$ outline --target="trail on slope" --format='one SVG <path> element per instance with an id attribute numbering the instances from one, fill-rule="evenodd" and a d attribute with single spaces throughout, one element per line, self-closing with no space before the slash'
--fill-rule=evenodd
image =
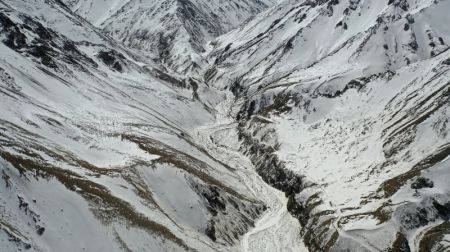
<path id="1" fill-rule="evenodd" d="M 237 124 L 231 116 L 233 110 L 237 108 L 232 95 L 228 95 L 226 99 L 217 106 L 217 113 L 215 123 L 197 128 L 193 137 L 206 148 L 219 160 L 233 167 L 242 179 L 242 183 L 247 186 L 253 194 L 267 205 L 267 209 L 261 218 L 255 223 L 255 227 L 250 230 L 241 238 L 240 251 L 251 252 L 249 251 L 262 252 L 301 252 L 308 251 L 304 245 L 300 236 L 300 222 L 291 216 L 287 210 L 287 199 L 283 193 L 273 188 L 264 182 L 256 172 L 254 167 L 249 159 L 239 152 L 239 144 L 237 134 Z"/>

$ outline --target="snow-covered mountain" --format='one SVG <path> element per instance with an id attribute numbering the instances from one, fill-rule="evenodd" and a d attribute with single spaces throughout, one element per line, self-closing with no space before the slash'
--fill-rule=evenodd
<path id="1" fill-rule="evenodd" d="M 0 251 L 371 251 L 450 251 L 450 123 L 450 21 L 448 0 L 291 0 L 159 0 L 151 1 L 125 0 L 0 0 Z"/>
<path id="2" fill-rule="evenodd" d="M 103 34 L 58 1 L 39 0 L 0 1 L 0 150 L 0 214 L 0 251 L 171 251 L 190 250 L 203 251 L 230 250 L 239 245 L 239 239 L 265 210 L 265 203 L 253 191 L 251 179 L 257 179 L 245 164 L 230 166 L 233 162 L 204 149 L 199 140 L 203 133 L 197 128 L 213 123 L 216 117 L 213 107 L 223 96 L 192 79 L 182 79 L 159 70 L 151 60 L 133 53 Z"/>
<path id="3" fill-rule="evenodd" d="M 261 88 L 282 78 L 294 78 L 297 73 L 302 73 L 320 63 L 331 65 L 326 70 L 356 76 L 382 72 L 387 70 L 394 71 L 406 65 L 438 55 L 447 49 L 450 39 L 449 28 L 446 24 L 447 1 L 364 1 L 285 1 L 255 18 L 247 25 L 229 33 L 213 43 L 216 47 L 210 55 L 214 63 L 208 74 L 215 74 L 211 82 L 221 85 L 223 81 L 219 81 L 222 76 L 230 78 L 224 82 L 239 80 L 240 85 L 250 86 L 254 89 Z"/>
<path id="4" fill-rule="evenodd" d="M 450 52 L 449 1 L 285 1 L 259 15 L 246 25 L 213 41 L 215 47 L 210 54 L 211 65 L 204 75 L 209 84 L 230 89 L 244 104 L 238 116 L 242 149 L 253 161 L 260 175 L 270 184 L 288 194 L 290 212 L 300 220 L 305 244 L 313 251 L 449 251 L 450 188 L 447 181 L 450 176 L 450 127 L 448 123 L 450 115 Z"/>
<path id="5" fill-rule="evenodd" d="M 199 66 L 204 63 L 201 55 L 205 49 L 206 42 L 235 28 L 251 17 L 274 3 L 274 0 L 222 0 L 218 1 L 198 0 L 154 0 L 150 1 L 134 0 L 109 0 L 105 1 L 89 0 L 64 0 L 73 11 L 85 18 L 128 47 L 140 50 L 158 60 L 171 69 L 184 73 L 198 70 Z"/>

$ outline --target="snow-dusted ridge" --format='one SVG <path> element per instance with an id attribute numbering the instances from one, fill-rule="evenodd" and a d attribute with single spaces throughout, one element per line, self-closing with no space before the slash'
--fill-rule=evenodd
<path id="1" fill-rule="evenodd" d="M 289 196 L 288 209 L 301 223 L 304 242 L 311 251 L 448 251 L 450 187 L 441 183 L 440 176 L 449 178 L 448 159 L 450 102 L 449 49 L 450 34 L 447 11 L 450 7 L 449 1 L 285 1 L 257 16 L 246 25 L 218 38 L 210 54 L 211 65 L 205 73 L 205 80 L 211 85 L 226 86 L 245 103 L 238 115 L 240 136 L 243 141 L 242 149 L 252 160 L 263 179 Z"/>
<path id="2" fill-rule="evenodd" d="M 450 32 L 447 0 L 355 0 L 281 1 L 241 0 L 219 1 L 187 0 L 128 1 L 58 0 L 0 0 L 0 251 L 385 251 L 448 251 L 450 247 L 450 169 Z"/>
<path id="3" fill-rule="evenodd" d="M 235 28 L 254 15 L 274 4 L 274 0 L 235 0 L 219 1 L 197 0 L 155 0 L 151 1 L 129 0 L 124 1 L 110 0 L 106 1 L 86 0 L 63 0 L 73 11 L 90 21 L 102 30 L 127 46 L 134 49 L 142 50 L 169 68 L 183 73 L 198 72 L 200 67 L 206 63 L 201 54 L 205 49 L 206 42 Z"/>
<path id="4" fill-rule="evenodd" d="M 99 31 L 60 2 L 60 1 L 0 1 L 0 91 L 2 112 L 0 118 L 0 167 L 1 207 L 0 238 L 1 248 L 7 251 L 60 251 L 64 250 L 85 251 L 230 251 L 239 246 L 239 239 L 265 210 L 265 204 L 253 193 L 235 168 L 211 155 L 191 133 L 197 128 L 215 121 L 214 106 L 221 100 L 221 95 L 192 79 L 168 72 L 145 56 L 134 53 Z"/>

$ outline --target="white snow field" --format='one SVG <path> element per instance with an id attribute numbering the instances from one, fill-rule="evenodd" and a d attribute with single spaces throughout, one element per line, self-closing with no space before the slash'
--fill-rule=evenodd
<path id="1" fill-rule="evenodd" d="M 123 0 L 0 0 L 0 252 L 33 251 L 177 251 L 330 252 L 334 251 L 439 252 L 450 251 L 450 32 L 450 0 L 216 0 Z"/>

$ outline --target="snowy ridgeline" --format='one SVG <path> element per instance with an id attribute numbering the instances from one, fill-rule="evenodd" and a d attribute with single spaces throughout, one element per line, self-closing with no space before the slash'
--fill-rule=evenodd
<path id="1" fill-rule="evenodd" d="M 196 250 L 200 251 L 233 250 L 240 244 L 239 238 L 250 229 L 267 207 L 250 189 L 252 185 L 244 182 L 239 170 L 209 153 L 196 138 L 194 132 L 198 127 L 214 123 L 215 115 L 213 107 L 222 99 L 219 93 L 199 84 L 193 79 L 167 73 L 150 59 L 127 49 L 99 31 L 56 1 L 0 1 L 0 97 L 0 175 L 0 213 L 0 242 L 2 251 L 63 251 L 139 251 Z"/>
<path id="2" fill-rule="evenodd" d="M 63 0 L 75 13 L 83 17 L 102 30 L 128 47 L 141 50 L 167 67 L 186 74 L 191 72 L 198 73 L 202 65 L 206 64 L 203 54 L 207 41 L 225 33 L 238 26 L 254 15 L 260 12 L 269 6 L 274 4 L 275 0 L 235 0 L 219 1 L 197 0 L 155 0 L 151 1 L 129 0 L 109 0 L 105 1 L 87 0 Z"/>
<path id="3" fill-rule="evenodd" d="M 242 27 L 220 37 L 214 41 L 215 46 L 209 54 L 211 65 L 206 74 L 206 81 L 211 85 L 221 86 L 226 85 L 245 103 L 238 114 L 240 137 L 243 142 L 243 150 L 252 160 L 263 179 L 289 196 L 288 209 L 300 220 L 305 243 L 311 251 L 338 251 L 348 249 L 354 251 L 447 251 L 449 247 L 450 188 L 445 181 L 450 175 L 448 156 L 450 152 L 450 127 L 448 123 L 450 115 L 450 32 L 447 11 L 450 7 L 450 1 L 306 1 L 300 2 L 284 1 L 279 5 L 262 13 Z"/>
<path id="4" fill-rule="evenodd" d="M 450 247 L 450 198 L 449 194 L 450 114 L 450 52 L 449 1 L 416 0 L 350 1 L 135 1 L 16 0 L 0 2 L 0 173 L 0 243 L 6 251 L 113 251 L 343 251 L 447 251 Z"/>

